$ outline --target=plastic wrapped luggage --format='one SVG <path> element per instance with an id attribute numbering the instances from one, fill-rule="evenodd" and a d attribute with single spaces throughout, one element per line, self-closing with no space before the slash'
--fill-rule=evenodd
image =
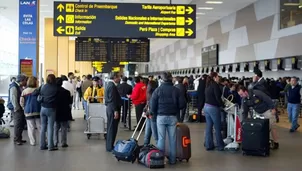
<path id="1" fill-rule="evenodd" d="M 117 141 L 115 147 L 114 145 L 113 154 L 115 156 L 118 161 L 123 161 L 130 162 L 134 163 L 137 158 L 139 153 L 140 147 L 138 144 L 138 141 L 141 134 L 146 123 L 146 119 L 143 119 L 143 116 L 142 116 L 138 124 L 138 125 L 144 120 L 143 126 L 138 135 L 136 139 L 134 138 L 138 128 L 137 126 L 129 140 L 121 140 Z"/>
<path id="2" fill-rule="evenodd" d="M 186 124 L 180 123 L 177 124 L 176 137 L 176 156 L 179 161 L 185 160 L 188 162 L 191 157 L 191 146 L 190 131 L 189 127 Z M 168 135 L 167 138 L 165 142 L 165 154 L 168 158 L 169 154 L 169 144 Z"/>
<path id="3" fill-rule="evenodd" d="M 242 128 L 242 149 L 243 155 L 248 155 L 265 156 L 269 156 L 270 154 L 270 141 L 269 137 L 270 131 L 270 126 L 269 119 L 263 119 L 258 118 L 254 119 L 248 119 L 243 121 Z"/>
<path id="4" fill-rule="evenodd" d="M 162 152 L 153 145 L 149 145 L 141 148 L 140 151 L 139 155 L 138 160 L 139 163 L 144 165 L 149 168 L 164 168 L 165 166 L 165 156 L 163 152 Z"/>

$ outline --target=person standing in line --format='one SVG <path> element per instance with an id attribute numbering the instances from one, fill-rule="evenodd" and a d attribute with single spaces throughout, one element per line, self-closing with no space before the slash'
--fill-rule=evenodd
<path id="1" fill-rule="evenodd" d="M 36 128 L 37 128 L 39 132 L 41 127 L 40 117 L 41 105 L 38 101 L 39 89 L 37 89 L 38 85 L 38 81 L 36 77 L 29 77 L 28 81 L 27 82 L 27 88 L 23 91 L 21 95 L 20 104 L 22 107 L 24 111 L 27 124 L 28 135 L 30 140 L 30 145 L 35 146 L 37 142 L 36 139 Z"/>
<path id="2" fill-rule="evenodd" d="M 56 78 L 54 74 L 49 74 L 46 81 L 46 84 L 41 88 L 40 95 L 41 107 L 42 105 L 40 116 L 41 114 L 41 123 L 40 144 L 40 148 L 41 150 L 45 150 L 54 151 L 59 149 L 54 146 L 53 136 L 54 132 L 54 126 L 56 115 L 57 104 L 58 90 L 56 83 Z M 47 133 L 48 146 L 47 148 L 46 141 L 46 131 Z"/>
<path id="3" fill-rule="evenodd" d="M 287 98 L 288 102 L 287 107 L 289 121 L 290 121 L 292 125 L 290 131 L 291 133 L 296 131 L 300 126 L 298 123 L 298 116 L 299 118 L 301 99 L 302 95 L 302 91 L 301 86 L 297 83 L 298 79 L 296 77 L 292 77 L 290 81 L 291 87 L 289 87 L 286 93 Z"/>
<path id="4" fill-rule="evenodd" d="M 219 76 L 216 72 L 212 72 L 207 78 L 205 93 L 205 104 L 204 109 L 206 120 L 206 126 L 205 143 L 205 147 L 207 151 L 210 151 L 215 149 L 214 143 L 213 140 L 213 127 L 214 127 L 216 131 L 215 130 L 217 144 L 217 148 L 220 152 L 224 150 L 224 143 L 222 138 L 222 134 L 220 130 L 222 130 L 221 125 L 221 110 L 224 106 L 224 104 L 221 97 L 222 97 L 222 93 L 219 86 Z"/>
<path id="5" fill-rule="evenodd" d="M 123 77 L 122 79 L 122 83 L 118 85 L 118 89 L 120 96 L 124 98 L 128 98 L 128 96 L 132 94 L 132 86 L 130 86 L 127 82 L 127 77 Z M 123 100 L 123 104 L 122 105 L 123 107 L 122 112 L 123 110 L 122 117 L 122 121 L 124 124 L 125 129 L 127 127 L 126 122 L 127 124 L 127 118 L 128 110 L 129 110 L 128 108 L 130 104 L 129 105 L 130 101 L 128 100 Z"/>
<path id="6" fill-rule="evenodd" d="M 86 80 L 84 80 L 81 86 L 81 89 L 83 93 L 85 93 L 88 87 L 92 86 L 93 85 L 92 80 L 92 75 L 88 74 L 86 78 Z M 84 98 L 83 96 L 83 100 L 82 98 L 83 102 L 85 115 L 84 114 L 84 119 L 86 119 L 85 116 L 86 118 L 87 112 L 87 102 Z"/>
<path id="7" fill-rule="evenodd" d="M 14 126 L 14 135 L 15 133 L 14 141 L 17 145 L 21 145 L 24 143 L 26 143 L 26 141 L 22 139 L 22 135 L 24 128 L 25 122 L 24 124 L 25 118 L 24 112 L 20 104 L 20 100 L 22 91 L 22 87 L 26 85 L 27 78 L 23 75 L 18 75 L 15 82 L 12 82 L 9 87 L 9 93 L 8 102 L 7 106 L 9 110 L 11 110 L 13 116 Z"/>
<path id="8" fill-rule="evenodd" d="M 147 89 L 146 85 L 143 82 L 143 81 L 142 77 L 138 76 L 139 77 L 135 77 L 135 82 L 136 84 L 130 97 L 132 101 L 132 102 L 135 106 L 136 117 L 137 123 L 138 124 L 140 119 L 142 116 L 143 111 L 146 105 L 147 99 L 146 100 Z M 143 119 L 142 122 L 141 121 L 140 125 L 137 125 L 138 129 L 136 130 L 140 130 L 142 128 L 144 121 Z"/>
<path id="9" fill-rule="evenodd" d="M 75 108 L 78 110 L 80 109 L 79 105 L 80 107 L 80 102 L 83 95 L 83 94 L 81 90 L 81 86 L 82 82 L 80 78 L 81 77 L 77 77 L 76 90 L 75 104 Z"/>
<path id="10" fill-rule="evenodd" d="M 57 89 L 58 87 L 57 103 L 56 118 L 54 136 L 54 145 L 57 149 L 59 142 L 59 130 L 61 130 L 61 144 L 63 148 L 69 147 L 68 146 L 67 142 L 68 122 L 72 119 L 71 114 L 70 105 L 72 105 L 72 99 L 68 90 L 64 89 L 62 86 L 62 82 L 63 82 L 61 78 L 57 78 L 56 81 Z"/>
<path id="11" fill-rule="evenodd" d="M 117 73 L 111 73 L 109 77 L 110 80 L 107 84 L 105 91 L 105 100 L 107 119 L 107 130 L 106 147 L 106 151 L 110 153 L 113 149 L 116 137 L 118 130 L 118 126 L 120 117 L 120 113 L 122 101 L 120 95 L 118 91 L 117 86 L 120 81 L 120 75 Z"/>
<path id="12" fill-rule="evenodd" d="M 153 76 L 149 76 L 149 80 L 147 88 L 147 104 L 144 110 L 145 116 L 146 114 L 146 120 L 147 118 L 146 124 L 144 140 L 144 144 L 145 146 L 150 144 L 151 136 L 152 135 L 154 139 L 156 144 L 157 144 L 158 140 L 158 134 L 157 130 L 156 117 L 152 118 L 152 115 L 150 115 L 150 101 L 153 93 L 157 87 L 157 83 L 153 80 Z"/>
<path id="13" fill-rule="evenodd" d="M 176 79 L 175 87 L 177 87 L 180 91 L 181 95 L 182 95 L 186 98 L 184 99 L 185 101 L 185 106 L 179 113 L 179 115 L 177 115 L 178 119 L 179 122 L 182 123 L 183 123 L 186 117 L 186 120 L 189 118 L 186 116 L 187 112 L 187 102 L 188 100 L 187 91 L 185 87 L 182 82 L 183 82 L 183 79 L 181 77 L 177 76 Z"/>
<path id="14" fill-rule="evenodd" d="M 176 164 L 176 132 L 177 116 L 179 113 L 179 111 L 185 107 L 185 103 L 183 94 L 181 94 L 179 89 L 173 86 L 171 73 L 165 71 L 161 76 L 163 82 L 160 87 L 157 88 L 153 93 L 150 102 L 150 109 L 152 118 L 156 118 L 158 135 L 158 140 L 157 147 L 163 152 L 165 152 L 166 131 L 168 133 L 169 145 L 170 152 L 169 150 L 169 164 Z"/>

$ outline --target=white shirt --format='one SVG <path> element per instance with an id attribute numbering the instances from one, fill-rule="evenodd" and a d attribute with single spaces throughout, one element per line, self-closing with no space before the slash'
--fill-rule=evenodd
<path id="1" fill-rule="evenodd" d="M 71 98 L 73 96 L 75 92 L 74 85 L 68 81 L 63 81 L 62 87 L 70 92 Z"/>
<path id="2" fill-rule="evenodd" d="M 199 80 L 202 78 L 200 77 L 194 80 L 194 89 L 197 90 L 199 85 Z"/>
<path id="3" fill-rule="evenodd" d="M 83 82 L 79 81 L 76 83 L 76 88 L 80 88 L 82 83 Z"/>

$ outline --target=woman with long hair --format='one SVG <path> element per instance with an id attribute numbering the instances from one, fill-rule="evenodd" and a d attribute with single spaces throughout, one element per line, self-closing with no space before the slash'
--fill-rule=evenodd
<path id="1" fill-rule="evenodd" d="M 214 150 L 215 148 L 213 140 L 213 128 L 215 129 L 215 133 L 217 144 L 217 150 L 222 151 L 224 150 L 224 143 L 222 138 L 221 129 L 221 108 L 224 107 L 224 104 L 221 97 L 222 93 L 219 86 L 219 76 L 216 72 L 212 72 L 207 78 L 206 84 L 205 95 L 205 104 L 204 109 L 206 120 L 206 127 L 205 142 L 205 146 L 207 151 Z"/>
<path id="2" fill-rule="evenodd" d="M 38 85 L 38 81 L 37 78 L 32 76 L 31 78 L 30 76 L 27 82 L 27 88 L 22 92 L 20 100 L 20 104 L 24 110 L 26 120 L 27 124 L 28 135 L 30 140 L 30 145 L 35 146 L 37 142 L 36 137 L 36 133 L 35 129 L 37 128 L 39 132 L 40 130 L 40 117 L 41 105 L 38 101 L 39 89 L 37 89 Z"/>

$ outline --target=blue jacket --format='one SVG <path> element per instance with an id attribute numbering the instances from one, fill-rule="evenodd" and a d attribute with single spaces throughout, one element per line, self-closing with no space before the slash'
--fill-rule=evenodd
<path id="1" fill-rule="evenodd" d="M 20 105 L 24 108 L 24 112 L 27 120 L 28 119 L 38 118 L 40 117 L 41 105 L 38 101 L 37 99 L 39 94 L 39 89 L 31 88 L 26 88 L 22 93 L 20 101 Z"/>
<path id="2" fill-rule="evenodd" d="M 11 88 L 15 87 L 17 91 L 17 102 L 14 102 L 16 103 L 19 105 L 19 101 L 21 96 L 21 92 L 22 94 L 20 87 L 16 82 L 12 82 L 9 86 L 8 99 L 7 108 L 12 111 L 16 109 L 13 109 L 16 107 L 11 100 Z"/>
<path id="3" fill-rule="evenodd" d="M 184 108 L 186 103 L 185 102 L 185 98 L 183 94 L 181 94 L 179 89 L 173 86 L 174 85 L 170 82 L 165 82 L 153 92 L 150 102 L 150 110 L 153 115 L 164 116 L 177 116 L 178 113 L 179 115 L 180 110 Z"/>

